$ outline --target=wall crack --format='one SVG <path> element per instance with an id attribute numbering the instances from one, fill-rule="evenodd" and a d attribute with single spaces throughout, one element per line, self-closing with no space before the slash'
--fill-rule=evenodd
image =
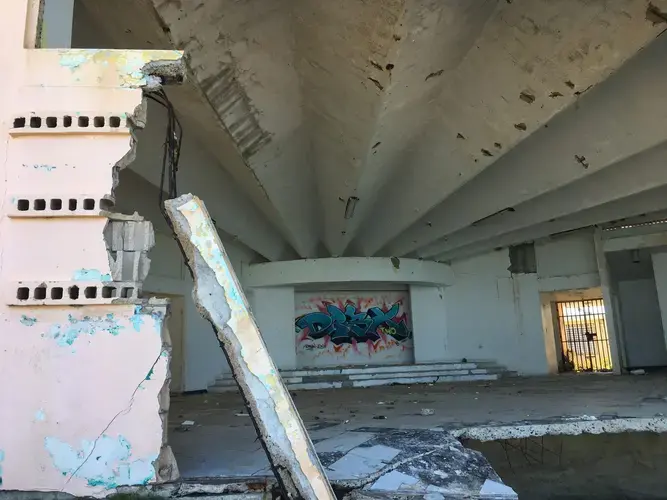
<path id="1" fill-rule="evenodd" d="M 90 459 L 93 455 L 99 441 L 120 416 L 128 414 L 134 404 L 135 398 L 142 385 L 146 381 L 146 377 L 144 376 L 132 393 L 128 403 L 125 408 L 118 412 L 98 435 L 93 442 L 93 445 L 89 453 L 78 467 L 71 474 L 60 491 L 64 492 L 65 488 Z M 162 350 L 153 363 L 148 373 L 152 373 L 159 362 L 163 354 Z"/>

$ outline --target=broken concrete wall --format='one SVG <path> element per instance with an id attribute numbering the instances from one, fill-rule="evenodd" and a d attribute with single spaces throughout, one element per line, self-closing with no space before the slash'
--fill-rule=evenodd
<path id="1" fill-rule="evenodd" d="M 3 298 L 0 308 L 0 378 L 5 382 L 0 388 L 0 490 L 61 491 L 78 495 L 105 496 L 121 485 L 142 484 L 173 476 L 173 471 L 161 466 L 160 457 L 170 457 L 164 441 L 163 423 L 168 405 L 168 335 L 164 331 L 167 303 L 137 301 L 142 272 L 130 275 L 112 264 L 104 235 L 113 198 L 114 168 L 125 166 L 132 157 L 132 127 L 141 122 L 142 87 L 159 83 L 156 78 L 145 75 L 142 69 L 151 60 L 181 61 L 181 52 L 30 50 L 23 49 L 25 21 L 34 2 L 22 0 L 3 6 L 0 64 L 6 71 L 0 86 L 2 183 L 3 189 L 0 225 L 0 245 Z M 143 253 L 150 237 L 135 249 Z"/>
<path id="2" fill-rule="evenodd" d="M 164 109 L 149 99 L 147 106 L 147 126 L 137 132 L 136 157 L 130 166 L 120 172 L 118 186 L 115 192 L 116 210 L 127 214 L 137 211 L 154 225 L 155 245 L 149 255 L 151 261 L 150 270 L 143 287 L 145 295 L 168 295 L 182 298 L 184 305 L 182 337 L 174 330 L 177 351 L 180 338 L 184 357 L 183 384 L 172 385 L 172 391 L 195 391 L 205 389 L 224 373 L 230 373 L 227 363 L 210 333 L 210 326 L 197 311 L 191 295 L 193 285 L 191 277 L 184 265 L 181 252 L 159 209 L 159 191 L 153 182 L 159 182 L 167 116 Z M 188 188 L 190 175 L 204 175 L 196 172 L 195 167 L 207 172 L 221 171 L 221 167 L 202 145 L 195 128 L 183 121 L 184 140 L 179 159 L 179 189 Z M 263 260 L 258 254 L 244 245 L 235 237 L 219 231 L 235 270 L 240 275 L 242 267 L 250 262 Z M 166 89 L 171 98 L 175 87 Z M 184 120 L 179 108 L 176 113 Z"/>

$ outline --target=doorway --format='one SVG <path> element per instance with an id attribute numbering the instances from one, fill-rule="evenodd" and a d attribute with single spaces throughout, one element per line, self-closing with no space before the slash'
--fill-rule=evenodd
<path id="1" fill-rule="evenodd" d="M 612 360 L 610 342 L 606 324 L 604 303 L 601 298 L 556 303 L 559 331 L 561 362 L 559 363 L 561 372 L 612 372 Z"/>
<path id="2" fill-rule="evenodd" d="M 627 370 L 654 368 L 667 366 L 667 351 L 655 276 L 650 248 L 607 252 L 607 261 L 609 266 L 612 290 L 618 301 L 618 318 L 617 327 L 622 333 L 623 368 Z"/>

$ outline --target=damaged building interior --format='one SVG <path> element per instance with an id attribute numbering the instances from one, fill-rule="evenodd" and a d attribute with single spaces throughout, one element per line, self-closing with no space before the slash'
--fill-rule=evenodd
<path id="1" fill-rule="evenodd" d="M 266 0 L 14 0 L 5 9 L 2 67 L 10 68 L 0 96 L 4 195 L 0 213 L 0 267 L 6 297 L 1 307 L 0 374 L 14 386 L 0 388 L 0 499 L 26 491 L 105 497 L 119 492 L 185 498 L 417 498 L 440 499 L 657 498 L 667 490 L 667 377 L 667 64 L 667 0 L 349 0 L 273 2 Z"/>

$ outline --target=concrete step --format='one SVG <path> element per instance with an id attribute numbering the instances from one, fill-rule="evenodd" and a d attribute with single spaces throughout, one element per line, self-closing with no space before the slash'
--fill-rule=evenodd
<path id="1" fill-rule="evenodd" d="M 376 366 L 372 365 L 364 366 L 337 367 L 316 369 L 302 369 L 282 371 L 283 377 L 293 377 L 316 376 L 324 374 L 351 375 L 374 373 L 416 372 L 423 371 L 451 370 L 474 369 L 478 367 L 476 363 L 472 362 L 463 363 L 459 362 L 446 362 L 442 363 L 435 363 L 412 365 L 392 365 Z"/>
<path id="2" fill-rule="evenodd" d="M 425 377 L 475 375 L 482 375 L 492 373 L 501 373 L 504 371 L 501 367 L 486 369 L 475 368 L 469 369 L 457 369 L 460 365 L 452 365 L 453 369 L 415 370 L 407 370 L 402 366 L 397 366 L 394 370 L 378 372 L 374 371 L 356 371 L 351 374 L 340 374 L 338 370 L 322 370 L 303 372 L 304 376 L 297 376 L 291 375 L 295 372 L 281 372 L 283 379 L 288 385 L 291 384 L 333 381 L 344 380 L 361 380 L 380 379 Z M 233 385 L 236 384 L 230 374 L 217 380 L 215 385 Z"/>
<path id="3" fill-rule="evenodd" d="M 413 365 L 375 366 L 292 370 L 281 372 L 283 379 L 290 390 L 311 390 L 350 387 L 369 387 L 399 384 L 403 385 L 437 383 L 445 383 L 495 380 L 512 374 L 496 363 L 484 361 L 478 362 L 455 363 L 457 362 Z M 230 374 L 217 380 L 215 384 L 208 388 L 210 392 L 225 392 L 237 390 L 237 384 Z"/>

